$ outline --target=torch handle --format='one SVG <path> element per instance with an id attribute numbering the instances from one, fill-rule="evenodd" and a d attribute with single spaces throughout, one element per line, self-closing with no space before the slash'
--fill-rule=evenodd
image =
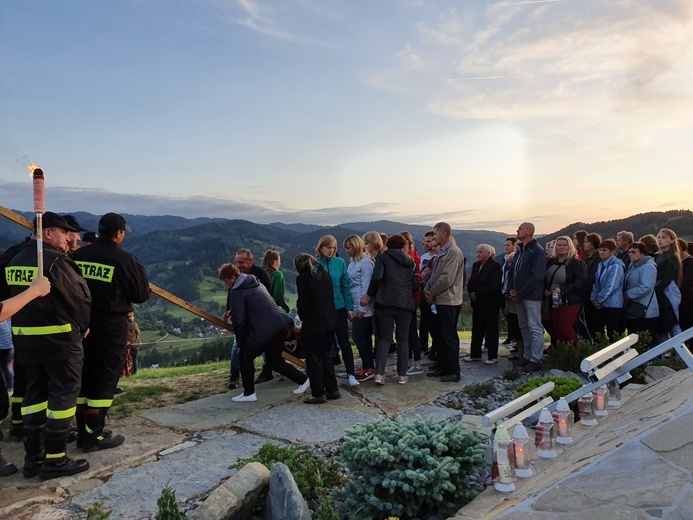
<path id="1" fill-rule="evenodd" d="M 43 232 L 42 221 L 42 213 L 36 212 L 36 224 L 37 246 L 37 277 L 42 277 L 44 272 L 43 251 L 42 230 Z"/>

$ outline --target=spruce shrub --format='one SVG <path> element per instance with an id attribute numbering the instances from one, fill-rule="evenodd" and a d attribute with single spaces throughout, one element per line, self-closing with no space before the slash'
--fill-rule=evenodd
<path id="1" fill-rule="evenodd" d="M 167 485 L 163 488 L 161 496 L 157 501 L 158 511 L 156 516 L 156 520 L 184 520 L 185 516 L 180 511 L 178 507 L 175 491 L 167 482 Z"/>
<path id="2" fill-rule="evenodd" d="M 239 469 L 251 462 L 258 462 L 270 469 L 275 462 L 280 462 L 286 465 L 290 470 L 299 490 L 306 500 L 312 500 L 319 499 L 321 488 L 330 488 L 343 485 L 343 478 L 340 474 L 338 466 L 334 463 L 317 457 L 308 451 L 296 446 L 282 446 L 266 442 L 259 450 L 255 456 L 247 459 L 240 459 L 230 468 Z"/>
<path id="3" fill-rule="evenodd" d="M 346 430 L 337 460 L 348 468 L 349 474 L 348 486 L 335 492 L 335 496 L 343 501 L 351 519 L 383 519 L 393 514 L 401 518 L 425 517 L 432 514 L 453 514 L 476 496 L 477 490 L 467 484 L 468 477 L 486 465 L 485 457 L 487 437 L 482 434 L 465 430 L 460 423 L 426 420 L 419 418 L 408 420 L 385 420 L 354 425 Z"/>

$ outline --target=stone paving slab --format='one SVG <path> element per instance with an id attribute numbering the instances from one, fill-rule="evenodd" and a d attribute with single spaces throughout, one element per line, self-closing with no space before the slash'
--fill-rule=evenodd
<path id="1" fill-rule="evenodd" d="M 188 431 L 197 431 L 225 426 L 236 422 L 248 416 L 284 403 L 298 400 L 300 396 L 295 395 L 291 392 L 297 388 L 296 384 L 288 380 L 282 381 L 275 379 L 255 386 L 258 400 L 254 402 L 235 403 L 231 398 L 244 392 L 241 388 L 190 402 L 142 412 L 140 416 L 144 417 L 161 426 Z"/>
<path id="2" fill-rule="evenodd" d="M 239 459 L 255 455 L 260 447 L 268 441 L 262 437 L 250 434 L 217 431 L 201 436 L 200 444 L 164 457 L 160 461 L 146 463 L 138 467 L 116 473 L 102 486 L 73 498 L 73 504 L 85 509 L 98 500 L 109 496 L 107 506 L 113 511 L 112 518 L 128 518 L 132 519 L 145 518 L 151 513 L 157 511 L 156 501 L 160 497 L 162 489 L 168 484 L 175 490 L 177 499 L 181 501 L 206 493 L 217 486 L 221 481 L 237 472 L 228 467 Z"/>
<path id="3" fill-rule="evenodd" d="M 464 415 L 461 411 L 446 407 L 426 404 L 424 404 L 405 412 L 400 415 L 402 419 L 407 420 L 415 418 L 418 416 L 424 419 L 443 420 L 447 420 L 456 417 L 460 417 Z"/>
<path id="4" fill-rule="evenodd" d="M 347 392 L 342 391 L 342 399 L 335 401 L 330 401 L 323 405 L 310 405 L 300 402 L 290 403 L 280 407 L 275 407 L 238 422 L 236 426 L 250 432 L 269 437 L 305 444 L 332 443 L 343 437 L 345 429 L 355 424 L 385 419 L 385 415 L 375 408 L 363 406 L 358 399 Z"/>
<path id="5" fill-rule="evenodd" d="M 597 426 L 590 429 L 577 424 L 573 431 L 574 445 L 557 449 L 558 457 L 552 460 L 534 459 L 535 476 L 528 479 L 517 479 L 515 493 L 499 493 L 490 487 L 472 502 L 458 511 L 455 518 L 459 520 L 509 518 L 515 520 L 537 518 L 571 519 L 576 518 L 636 518 L 643 520 L 657 516 L 643 516 L 647 510 L 663 511 L 665 515 L 674 515 L 692 500 L 687 494 L 693 486 L 693 476 L 685 467 L 676 465 L 643 444 L 641 440 L 665 427 L 671 421 L 681 420 L 681 424 L 688 424 L 688 415 L 693 414 L 693 374 L 689 371 L 681 371 L 668 378 L 641 388 Z M 606 503 L 614 504 L 613 516 L 605 516 L 599 507 Z M 690 451 L 693 446 L 684 439 L 669 445 Z M 664 483 L 670 488 L 664 489 L 657 481 Z M 595 506 L 595 511 L 585 511 L 590 506 Z M 689 511 L 686 519 L 693 518 Z M 580 511 L 583 516 L 574 516 Z"/>

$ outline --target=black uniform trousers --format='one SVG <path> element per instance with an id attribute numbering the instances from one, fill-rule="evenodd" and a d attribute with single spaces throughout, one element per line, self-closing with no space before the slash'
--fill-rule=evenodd
<path id="1" fill-rule="evenodd" d="M 79 404 L 86 404 L 92 408 L 108 409 L 111 405 L 126 356 L 127 342 L 127 314 L 110 314 L 99 316 L 98 320 L 92 318 L 89 335 L 83 340 L 84 352 L 84 363 L 82 373 L 82 388 L 79 395 Z"/>
<path id="2" fill-rule="evenodd" d="M 83 358 L 79 356 L 72 356 L 67 359 L 48 364 L 30 365 L 24 365 L 27 379 L 26 391 L 22 406 L 22 414 L 25 427 L 37 428 L 45 424 L 47 429 L 54 430 L 66 430 L 75 414 L 76 401 L 79 392 Z"/>

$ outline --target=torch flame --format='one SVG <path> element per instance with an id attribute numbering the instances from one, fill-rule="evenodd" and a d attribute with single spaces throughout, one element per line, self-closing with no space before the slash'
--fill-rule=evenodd
<path id="1" fill-rule="evenodd" d="M 33 174 L 34 170 L 38 169 L 39 167 L 37 164 L 33 163 L 32 164 L 28 166 L 28 168 L 30 171 L 30 178 L 34 179 L 33 178 Z"/>

